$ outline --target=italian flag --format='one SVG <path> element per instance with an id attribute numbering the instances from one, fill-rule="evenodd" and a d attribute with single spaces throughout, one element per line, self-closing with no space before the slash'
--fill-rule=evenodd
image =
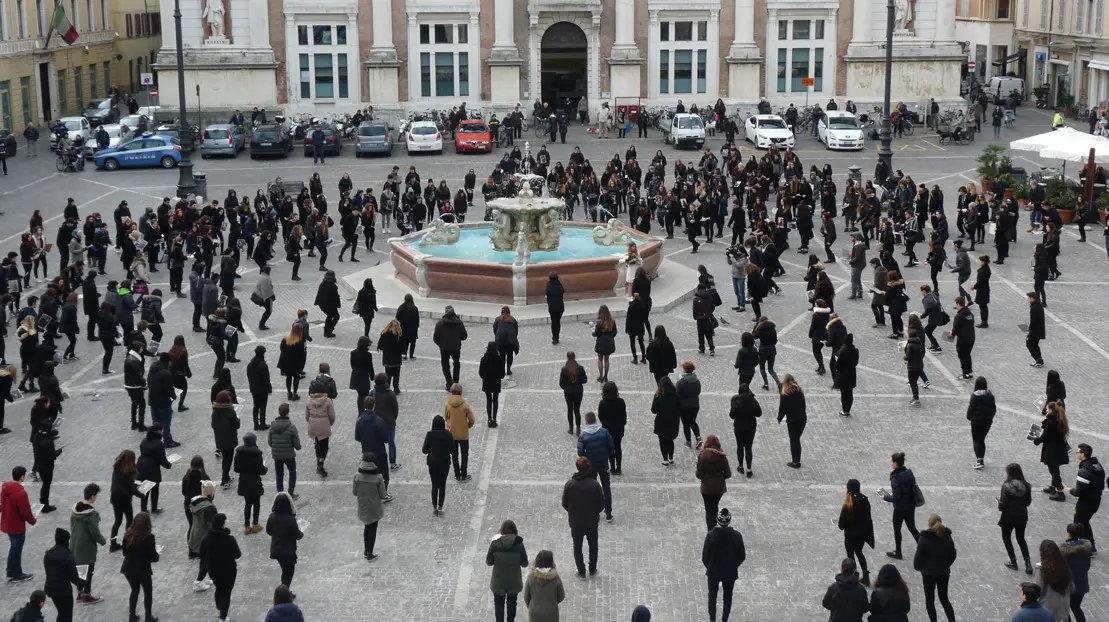
<path id="1" fill-rule="evenodd" d="M 67 16 L 63 5 L 60 1 L 56 6 L 51 23 L 51 27 L 55 30 L 66 43 L 71 45 L 78 40 L 79 34 L 70 21 Z"/>

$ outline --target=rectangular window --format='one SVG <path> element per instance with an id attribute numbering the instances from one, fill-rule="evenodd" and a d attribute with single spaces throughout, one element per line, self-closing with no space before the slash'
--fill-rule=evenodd
<path id="1" fill-rule="evenodd" d="M 79 31 L 83 29 L 79 18 L 78 0 L 71 0 L 70 7 L 70 11 L 68 16 L 74 28 Z"/>
<path id="2" fill-rule="evenodd" d="M 1022 8 L 1022 27 L 1027 28 L 1029 23 L 1030 4 L 1030 0 L 1024 0 Z"/>
<path id="3" fill-rule="evenodd" d="M 1046 30 L 1048 26 L 1048 0 L 1041 0 L 1040 5 L 1041 12 L 1040 19 L 1040 30 Z"/>
<path id="4" fill-rule="evenodd" d="M 66 90 L 66 79 L 65 70 L 59 70 L 57 73 L 57 90 L 60 115 L 64 115 L 68 114 L 68 100 Z"/>
<path id="5" fill-rule="evenodd" d="M 311 82 L 310 59 L 309 54 L 299 54 L 300 83 L 300 97 L 303 99 L 311 99 Z"/>
<path id="6" fill-rule="evenodd" d="M 815 20 L 814 23 L 813 35 L 813 39 L 818 40 L 823 40 L 824 38 L 825 24 L 824 20 Z"/>
<path id="7" fill-rule="evenodd" d="M 436 24 L 434 27 L 434 44 L 453 44 L 454 24 Z"/>
<path id="8" fill-rule="evenodd" d="M 309 44 L 308 33 L 308 26 L 304 25 L 297 26 L 298 45 L 302 46 L 306 46 Z"/>
<path id="9" fill-rule="evenodd" d="M 457 27 L 458 31 L 457 38 L 457 43 L 462 44 L 468 44 L 468 25 L 464 24 L 459 24 Z"/>
<path id="10" fill-rule="evenodd" d="M 698 23 L 697 38 L 698 41 L 707 41 L 707 22 L 703 21 L 699 21 Z"/>
<path id="11" fill-rule="evenodd" d="M 10 81 L 6 80 L 0 83 L 0 120 L 0 125 L 9 130 L 13 130 L 13 124 L 11 116 L 11 108 Z"/>
<path id="12" fill-rule="evenodd" d="M 970 17 L 970 0 L 960 0 L 958 12 L 956 17 Z"/>
<path id="13" fill-rule="evenodd" d="M 128 14 L 125 17 L 125 29 L 127 38 L 133 38 L 133 28 L 132 15 Z"/>
<path id="14" fill-rule="evenodd" d="M 1010 4 L 1009 0 L 998 0 L 997 19 L 1001 20 L 1005 20 L 1009 19 L 1010 8 Z"/>
<path id="15" fill-rule="evenodd" d="M 437 97 L 450 96 L 455 96 L 454 82 L 455 80 L 454 61 L 454 54 L 450 52 L 440 52 L 435 54 L 435 93 Z"/>
<path id="16" fill-rule="evenodd" d="M 7 22 L 6 8 L 4 4 L 3 0 L 0 0 L 0 41 L 6 40 Z"/>
<path id="17" fill-rule="evenodd" d="M 16 19 L 18 31 L 18 38 L 21 40 L 27 38 L 24 8 L 24 0 L 16 0 L 16 10 L 17 12 Z"/>
<path id="18" fill-rule="evenodd" d="M 346 26 L 340 25 L 336 27 L 336 43 L 339 45 L 347 45 L 347 33 Z"/>
<path id="19" fill-rule="evenodd" d="M 687 93 L 692 93 L 692 80 L 693 76 L 692 57 L 692 50 L 674 50 L 674 93 L 678 94 Z"/>
<path id="20" fill-rule="evenodd" d="M 793 40 L 806 40 L 810 38 L 810 20 L 793 20 Z"/>
<path id="21" fill-rule="evenodd" d="M 1076 0 L 1076 7 L 1075 30 L 1076 34 L 1083 34 L 1085 29 L 1085 5 L 1088 0 Z"/>
<path id="22" fill-rule="evenodd" d="M 809 72 L 810 65 L 809 62 L 810 50 L 807 48 L 794 48 L 792 51 L 791 92 L 803 92 L 808 89 L 802 84 L 802 79 L 810 77 Z"/>
<path id="23" fill-rule="evenodd" d="M 90 97 L 96 98 L 98 93 L 97 88 L 97 83 L 96 68 L 94 63 L 93 65 L 89 65 L 88 72 L 90 84 Z"/>
<path id="24" fill-rule="evenodd" d="M 44 4 L 45 0 L 36 0 L 36 11 L 38 30 L 38 36 L 43 37 L 47 31 L 46 10 Z"/>
<path id="25" fill-rule="evenodd" d="M 431 63 L 430 59 L 431 55 L 428 53 L 421 53 L 421 96 L 426 97 L 431 97 Z"/>
<path id="26" fill-rule="evenodd" d="M 1094 29 L 1097 35 L 1103 34 L 1102 27 L 1104 3 L 1104 0 L 1096 0 L 1095 11 L 1095 19 Z"/>
<path id="27" fill-rule="evenodd" d="M 109 20 L 107 4 L 107 0 L 100 0 L 100 8 L 101 22 L 105 29 L 109 28 Z"/>
<path id="28" fill-rule="evenodd" d="M 669 32 L 670 34 L 670 23 L 665 21 L 660 23 L 660 41 L 669 41 L 670 39 Z"/>
<path id="29" fill-rule="evenodd" d="M 1058 7 L 1059 13 L 1057 23 L 1057 29 L 1060 31 L 1065 31 L 1066 17 L 1066 0 L 1059 0 Z"/>
<path id="30" fill-rule="evenodd" d="M 153 13 L 152 15 L 153 35 L 161 35 L 161 30 L 160 13 Z"/>
<path id="31" fill-rule="evenodd" d="M 348 72 L 347 54 L 338 54 L 337 57 L 338 76 L 339 98 L 347 98 L 349 95 Z"/>
<path id="32" fill-rule="evenodd" d="M 814 67 L 813 72 L 814 84 L 813 88 L 814 92 L 822 92 L 823 68 L 823 56 L 824 52 L 823 48 L 816 48 L 813 50 L 814 58 Z"/>
<path id="33" fill-rule="evenodd" d="M 74 77 L 74 87 L 78 111 L 84 111 L 84 98 L 83 89 L 82 72 L 81 67 L 73 67 Z"/>
<path id="34" fill-rule="evenodd" d="M 95 14 L 93 10 L 92 0 L 86 0 L 86 12 L 88 23 L 88 30 L 95 30 L 94 23 L 94 18 Z M 17 3 L 22 5 L 22 2 Z"/>
<path id="35" fill-rule="evenodd" d="M 697 93 L 706 93 L 707 61 L 707 51 L 703 49 L 697 50 Z"/>
<path id="36" fill-rule="evenodd" d="M 421 44 L 430 44 L 430 25 L 422 24 L 419 28 L 419 38 Z"/>
<path id="37" fill-rule="evenodd" d="M 314 70 L 315 98 L 323 98 L 330 99 L 335 97 L 333 63 L 333 58 L 331 54 L 314 54 Z"/>
<path id="38" fill-rule="evenodd" d="M 788 40 L 788 28 L 789 24 L 788 20 L 781 20 L 777 22 L 778 24 L 778 40 Z"/>
<path id="39" fill-rule="evenodd" d="M 674 22 L 674 41 L 693 41 L 693 22 L 685 21 Z"/>
<path id="40" fill-rule="evenodd" d="M 660 86 L 660 94 L 668 94 L 669 92 L 670 55 L 669 50 L 660 50 L 659 72 Z"/>
<path id="41" fill-rule="evenodd" d="M 460 52 L 458 55 L 458 69 L 459 91 L 459 95 L 464 97 L 469 96 L 469 75 L 468 52 Z M 459 26 L 461 33 L 464 26 Z"/>
<path id="42" fill-rule="evenodd" d="M 315 45 L 332 45 L 332 27 L 329 25 L 312 25 L 313 43 Z"/>
<path id="43" fill-rule="evenodd" d="M 778 48 L 777 75 L 777 92 L 782 93 L 786 92 L 787 60 L 788 51 L 784 48 Z"/>
<path id="44" fill-rule="evenodd" d="M 104 93 L 107 97 L 111 85 L 110 70 L 109 61 L 104 61 L 102 67 L 102 73 L 104 81 Z"/>
<path id="45" fill-rule="evenodd" d="M 31 100 L 30 77 L 22 77 L 20 79 L 21 101 L 23 113 L 23 121 L 24 125 L 29 125 L 32 121 Z"/>

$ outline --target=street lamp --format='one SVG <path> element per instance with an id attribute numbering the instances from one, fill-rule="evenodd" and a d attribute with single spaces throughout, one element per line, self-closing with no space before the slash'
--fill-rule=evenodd
<path id="1" fill-rule="evenodd" d="M 184 70 L 180 0 L 175 0 L 173 14 L 175 25 L 177 74 L 179 101 L 179 138 L 181 145 L 182 158 L 178 165 L 179 171 L 179 179 L 177 187 L 177 196 L 183 199 L 195 193 L 196 185 L 194 180 L 190 153 L 192 146 L 192 137 L 186 121 L 186 102 Z"/>
<path id="2" fill-rule="evenodd" d="M 894 0 L 887 0 L 886 40 L 885 59 L 885 73 L 883 117 L 880 122 L 879 131 L 880 146 L 878 151 L 880 160 L 885 164 L 887 172 L 893 173 L 891 141 L 892 143 L 891 112 L 892 55 L 893 43 L 893 36 L 895 17 L 895 9 Z M 887 180 L 876 180 L 883 183 Z"/>

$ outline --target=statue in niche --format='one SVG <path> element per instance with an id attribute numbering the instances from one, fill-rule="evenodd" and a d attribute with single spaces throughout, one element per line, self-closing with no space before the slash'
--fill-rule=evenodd
<path id="1" fill-rule="evenodd" d="M 894 25 L 895 31 L 908 31 L 910 26 L 914 19 L 914 8 L 915 0 L 894 0 Z"/>
<path id="2" fill-rule="evenodd" d="M 219 39 L 225 38 L 225 23 L 226 11 L 222 0 L 208 0 L 202 16 L 210 30 L 210 38 Z"/>

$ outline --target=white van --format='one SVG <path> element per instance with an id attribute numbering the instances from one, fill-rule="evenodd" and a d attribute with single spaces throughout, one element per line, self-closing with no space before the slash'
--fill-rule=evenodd
<path id="1" fill-rule="evenodd" d="M 989 80 L 986 88 L 987 92 L 991 98 L 1003 100 L 1007 98 L 1011 92 L 1016 91 L 1019 95 L 1021 100 L 1025 99 L 1025 82 L 1023 79 L 1014 77 L 994 77 Z"/>
<path id="2" fill-rule="evenodd" d="M 679 148 L 692 146 L 699 148 L 704 146 L 706 134 L 704 124 L 698 115 L 683 113 L 679 113 L 670 118 L 663 119 L 659 124 L 666 144 L 674 144 Z"/>

